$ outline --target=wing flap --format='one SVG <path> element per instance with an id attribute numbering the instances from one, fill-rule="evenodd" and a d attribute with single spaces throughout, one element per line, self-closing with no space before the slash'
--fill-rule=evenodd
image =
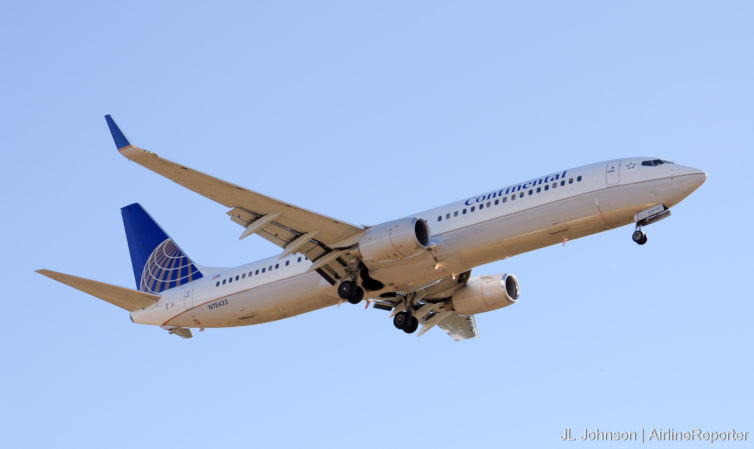
<path id="1" fill-rule="evenodd" d="M 437 326 L 441 328 L 456 341 L 470 339 L 479 336 L 476 325 L 474 315 L 461 315 L 454 313 L 452 314 L 437 324 Z"/>
<path id="2" fill-rule="evenodd" d="M 103 300 L 128 311 L 133 311 L 145 308 L 152 305 L 158 301 L 160 296 L 147 293 L 75 276 L 44 269 L 39 269 L 38 273 Z"/>

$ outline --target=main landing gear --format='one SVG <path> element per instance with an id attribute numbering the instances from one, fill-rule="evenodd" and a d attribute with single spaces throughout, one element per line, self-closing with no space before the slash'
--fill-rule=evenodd
<path id="1" fill-rule="evenodd" d="M 346 300 L 350 303 L 355 304 L 359 303 L 364 297 L 364 289 L 358 285 L 355 281 L 343 281 L 338 287 L 338 294 L 340 298 Z"/>
<path id="2" fill-rule="evenodd" d="M 419 323 L 418 319 L 414 316 L 404 311 L 401 311 L 394 316 L 393 323 L 396 328 L 400 329 L 409 334 L 414 332 L 418 329 Z"/>
<path id="3" fill-rule="evenodd" d="M 402 330 L 406 333 L 413 333 L 419 328 L 419 319 L 413 314 L 415 302 L 417 300 L 416 293 L 410 293 L 408 294 L 402 295 L 403 310 L 395 314 L 393 318 L 393 323 L 396 328 Z"/>
<path id="4" fill-rule="evenodd" d="M 642 231 L 642 227 L 638 224 L 636 228 L 632 235 L 632 240 L 636 243 L 640 245 L 644 245 L 647 241 L 647 235 Z"/>

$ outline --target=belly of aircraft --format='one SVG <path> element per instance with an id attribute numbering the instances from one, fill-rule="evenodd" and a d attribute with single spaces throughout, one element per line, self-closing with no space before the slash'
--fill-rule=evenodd
<path id="1" fill-rule="evenodd" d="M 227 327 L 257 324 L 286 318 L 336 304 L 338 299 L 332 286 L 316 273 L 307 273 L 270 284 L 264 285 L 206 302 L 168 321 L 165 325 L 192 327 Z"/>

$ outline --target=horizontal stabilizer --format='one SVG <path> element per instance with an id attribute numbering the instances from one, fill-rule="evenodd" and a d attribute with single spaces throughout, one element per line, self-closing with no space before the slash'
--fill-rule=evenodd
<path id="1" fill-rule="evenodd" d="M 129 311 L 135 311 L 152 305 L 158 301 L 160 296 L 96 281 L 48 270 L 42 269 L 37 272 L 52 279 L 89 294 Z"/>

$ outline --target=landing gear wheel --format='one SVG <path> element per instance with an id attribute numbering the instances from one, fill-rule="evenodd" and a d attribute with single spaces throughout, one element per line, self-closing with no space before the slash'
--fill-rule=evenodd
<path id="1" fill-rule="evenodd" d="M 419 323 L 418 319 L 414 316 L 410 316 L 408 321 L 406 325 L 403 329 L 404 332 L 410 334 L 414 332 L 418 329 Z"/>
<path id="2" fill-rule="evenodd" d="M 640 229 L 637 229 L 633 234 L 632 236 L 632 240 L 636 243 L 640 245 L 644 245 L 647 241 L 647 237 L 645 233 Z"/>
<path id="3" fill-rule="evenodd" d="M 393 321 L 394 326 L 398 329 L 399 329 L 403 330 L 406 325 L 410 322 L 410 318 L 412 318 L 405 312 L 399 312 L 394 316 Z"/>
<path id="4" fill-rule="evenodd" d="M 353 304 L 357 304 L 363 299 L 364 295 L 364 290 L 358 285 L 352 281 L 343 281 L 338 288 L 338 296 L 342 299 L 344 299 Z"/>
<path id="5" fill-rule="evenodd" d="M 355 285 L 353 281 L 342 281 L 338 288 L 338 296 L 342 299 L 348 300 L 352 296 L 352 291 Z"/>
<path id="6" fill-rule="evenodd" d="M 347 299 L 349 303 L 353 304 L 357 304 L 363 300 L 364 296 L 364 290 L 359 286 L 354 284 L 354 286 L 352 289 L 351 293 L 351 297 Z"/>
<path id="7" fill-rule="evenodd" d="M 400 312 L 393 318 L 393 323 L 395 327 L 402 330 L 407 333 L 412 333 L 416 331 L 418 327 L 419 323 L 417 318 L 411 315 L 406 312 Z"/>

